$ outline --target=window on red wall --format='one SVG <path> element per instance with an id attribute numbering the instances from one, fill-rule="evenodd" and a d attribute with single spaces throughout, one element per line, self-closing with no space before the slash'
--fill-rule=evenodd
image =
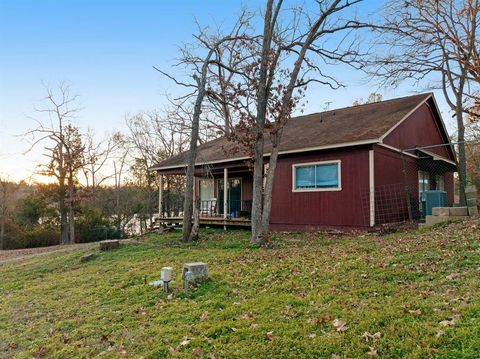
<path id="1" fill-rule="evenodd" d="M 322 191 L 341 190 L 340 161 L 324 161 L 326 162 L 321 162 L 301 164 L 294 164 L 292 169 L 293 173 L 293 191 Z"/>

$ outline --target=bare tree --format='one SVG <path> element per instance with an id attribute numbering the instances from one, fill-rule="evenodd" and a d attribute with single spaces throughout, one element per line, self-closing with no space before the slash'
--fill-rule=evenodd
<path id="1" fill-rule="evenodd" d="M 96 193 L 97 187 L 114 176 L 113 174 L 102 174 L 106 167 L 110 163 L 112 155 L 116 149 L 118 143 L 115 139 L 116 134 L 109 136 L 105 139 L 99 141 L 95 141 L 93 130 L 88 130 L 84 137 L 85 150 L 83 154 L 83 167 L 82 169 L 86 183 L 86 187 L 91 193 L 92 204 L 95 206 L 96 200 Z"/>
<path id="2" fill-rule="evenodd" d="M 445 100 L 455 114 L 457 124 L 458 144 L 458 159 L 460 186 L 460 203 L 466 205 L 465 191 L 466 181 L 465 126 L 464 113 L 468 112 L 470 100 L 478 101 L 478 93 L 480 75 L 478 27 L 480 18 L 478 0 L 416 0 L 404 2 L 393 1 L 388 3 L 384 24 L 376 28 L 378 32 L 377 50 L 368 63 L 371 72 L 387 85 L 395 85 L 405 80 L 413 80 L 417 83 L 422 83 L 431 88 L 440 88 L 443 92 Z"/>
<path id="3" fill-rule="evenodd" d="M 358 98 L 354 101 L 352 105 L 355 106 L 361 105 L 364 104 L 368 104 L 382 101 L 382 95 L 378 93 L 374 92 L 371 92 L 365 100 L 362 98 Z"/>
<path id="4" fill-rule="evenodd" d="M 191 119 L 191 126 L 189 146 L 187 160 L 186 179 L 183 220 L 183 241 L 190 241 L 198 238 L 198 226 L 192 224 L 198 222 L 198 218 L 193 218 L 194 208 L 195 163 L 197 154 L 197 147 L 200 140 L 200 120 L 204 106 L 204 98 L 209 95 L 214 98 L 212 88 L 207 86 L 212 75 L 212 66 L 216 65 L 215 70 L 226 68 L 218 58 L 223 52 L 223 45 L 235 46 L 235 42 L 247 37 L 242 33 L 245 23 L 242 15 L 228 36 L 222 36 L 217 34 L 211 35 L 206 31 L 200 29 L 198 34 L 194 36 L 197 42 L 196 46 L 187 46 L 181 49 L 181 57 L 178 61 L 177 66 L 182 66 L 191 71 L 193 82 L 182 81 L 167 73 L 155 67 L 154 68 L 177 84 L 190 90 L 189 93 L 177 99 L 177 107 L 182 108 L 187 101 L 193 102 L 193 113 Z M 229 132 L 230 120 L 227 107 L 223 106 L 222 114 L 225 120 L 225 132 Z M 222 100 L 225 96 L 225 82 L 220 80 L 220 93 L 216 97 L 221 99 L 222 105 L 226 102 Z M 198 55 L 194 52 L 203 52 L 203 55 Z M 224 75 L 220 72 L 219 79 Z M 197 217 L 200 211 L 195 211 Z"/>
<path id="5" fill-rule="evenodd" d="M 243 75 L 248 87 L 240 89 L 233 98 L 240 113 L 241 123 L 236 129 L 245 134 L 240 140 L 246 148 L 250 147 L 253 163 L 252 243 L 263 243 L 269 231 L 272 189 L 280 145 L 284 129 L 296 107 L 300 104 L 308 84 L 317 83 L 328 86 L 333 89 L 343 86 L 334 76 L 328 74 L 327 69 L 332 63 L 350 63 L 360 54 L 354 35 L 355 30 L 370 26 L 357 20 L 347 9 L 362 1 L 346 1 L 338 0 L 315 2 L 315 9 L 306 9 L 302 6 L 284 9 L 282 0 L 267 0 L 263 21 L 263 34 L 258 38 L 253 38 L 247 47 L 253 58 Z M 272 149 L 269 159 L 268 166 L 264 166 L 264 152 L 266 137 L 271 141 Z M 252 98 L 255 103 L 252 107 Z"/>
<path id="6" fill-rule="evenodd" d="M 75 178 L 82 165 L 83 148 L 79 131 L 71 122 L 79 110 L 77 103 L 78 95 L 71 95 L 69 86 L 62 82 L 58 87 L 56 94 L 51 88 L 46 88 L 47 94 L 44 100 L 45 106 L 36 109 L 37 113 L 45 115 L 43 119 L 32 118 L 37 124 L 36 128 L 28 131 L 26 135 L 31 141 L 30 150 L 41 143 L 46 142 L 44 155 L 48 158 L 48 162 L 41 167 L 40 174 L 56 178 L 58 185 L 58 200 L 60 216 L 60 244 L 73 244 L 75 239 L 74 232 L 74 209 L 75 201 L 74 194 Z M 70 220 L 70 226 L 67 225 Z"/>

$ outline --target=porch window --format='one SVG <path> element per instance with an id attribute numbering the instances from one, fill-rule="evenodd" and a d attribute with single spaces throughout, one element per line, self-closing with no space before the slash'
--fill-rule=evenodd
<path id="1" fill-rule="evenodd" d="M 293 191 L 324 191 L 341 190 L 340 161 L 329 161 L 327 162 L 322 162 L 303 164 L 299 164 L 293 165 Z"/>
<path id="2" fill-rule="evenodd" d="M 445 189 L 445 185 L 444 176 L 442 175 L 437 175 L 435 176 L 435 180 L 436 188 L 434 189 L 444 191 Z"/>

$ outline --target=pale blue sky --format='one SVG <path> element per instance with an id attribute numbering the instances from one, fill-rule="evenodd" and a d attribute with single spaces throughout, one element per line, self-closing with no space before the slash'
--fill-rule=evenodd
<path id="1" fill-rule="evenodd" d="M 76 122 L 84 129 L 91 127 L 99 134 L 116 129 L 124 130 L 124 115 L 129 113 L 163 107 L 165 93 L 175 91 L 174 85 L 167 81 L 152 69 L 153 64 L 169 71 L 177 54 L 177 46 L 190 41 L 195 30 L 194 17 L 202 24 L 227 24 L 234 19 L 243 4 L 254 9 L 260 9 L 264 1 L 203 0 L 164 1 L 124 0 L 0 0 L 0 174 L 8 174 L 13 180 L 29 177 L 35 163 L 41 160 L 41 149 L 22 155 L 28 145 L 17 137 L 35 124 L 27 116 L 34 114 L 33 108 L 45 94 L 42 81 L 51 86 L 61 81 L 67 81 L 80 96 L 83 109 Z M 357 97 L 365 97 L 375 89 L 373 84 L 364 84 L 363 75 L 345 67 L 339 67 L 337 74 L 349 87 L 335 92 L 319 86 L 310 90 L 306 112 L 321 111 L 327 101 L 332 101 L 330 108 L 349 106 Z M 420 91 L 405 85 L 401 89 L 382 91 L 385 99 Z M 373 0 L 363 6 L 364 11 L 370 11 L 380 3 Z M 438 93 L 437 99 L 445 110 L 443 100 Z M 450 122 L 450 116 L 443 117 Z"/>

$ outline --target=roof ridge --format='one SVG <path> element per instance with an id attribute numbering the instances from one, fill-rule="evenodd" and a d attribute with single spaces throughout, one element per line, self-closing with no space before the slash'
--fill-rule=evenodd
<path id="1" fill-rule="evenodd" d="M 330 110 L 324 111 L 314 112 L 307 114 L 296 116 L 291 117 L 291 119 L 296 119 L 309 116 L 325 114 L 332 112 L 338 111 L 351 108 L 356 108 L 364 106 L 379 104 L 387 102 L 401 100 L 412 97 L 421 96 L 426 96 L 424 97 L 430 96 L 434 93 L 432 92 L 424 92 L 426 93 L 422 93 L 413 95 L 402 96 L 404 97 L 398 97 L 380 101 L 355 105 L 346 106 L 337 108 Z"/>

